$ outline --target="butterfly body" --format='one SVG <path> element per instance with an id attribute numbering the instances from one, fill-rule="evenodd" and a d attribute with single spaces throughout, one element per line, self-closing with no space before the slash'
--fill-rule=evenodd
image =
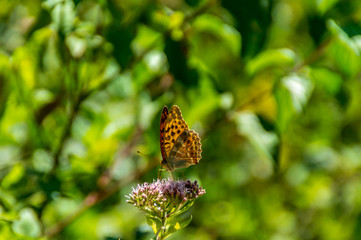
<path id="1" fill-rule="evenodd" d="M 170 110 L 165 106 L 162 112 L 160 126 L 160 144 L 162 156 L 161 166 L 171 172 L 179 168 L 185 168 L 189 166 L 198 164 L 201 157 L 201 147 L 200 138 L 196 132 L 192 130 L 190 130 L 187 124 L 184 120 L 182 116 L 181 112 L 178 106 L 173 105 Z"/>

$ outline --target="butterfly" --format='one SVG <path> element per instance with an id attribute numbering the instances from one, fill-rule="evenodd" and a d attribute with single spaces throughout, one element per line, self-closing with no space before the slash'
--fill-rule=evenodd
<path id="1" fill-rule="evenodd" d="M 201 144 L 199 135 L 193 130 L 190 130 L 187 124 L 183 118 L 179 107 L 174 104 L 168 112 L 167 106 L 164 106 L 161 116 L 160 127 L 160 145 L 162 157 L 161 166 L 167 170 L 172 173 L 176 169 L 181 168 L 185 168 L 189 166 L 198 164 L 201 157 Z"/>

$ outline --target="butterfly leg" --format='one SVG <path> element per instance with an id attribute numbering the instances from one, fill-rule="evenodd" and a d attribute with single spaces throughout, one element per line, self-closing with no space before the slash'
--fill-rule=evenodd
<path id="1" fill-rule="evenodd" d="M 173 171 L 168 171 L 172 180 L 175 181 L 175 176 Z"/>
<path id="2" fill-rule="evenodd" d="M 174 172 L 166 169 L 162 169 L 164 168 L 162 166 L 158 171 L 158 178 L 159 180 L 161 176 L 161 172 L 166 171 L 168 171 L 171 179 L 174 181 L 175 179 Z"/>
<path id="3" fill-rule="evenodd" d="M 158 178 L 159 180 L 161 176 L 161 172 L 166 170 L 162 168 L 164 167 L 161 167 L 158 171 Z"/>

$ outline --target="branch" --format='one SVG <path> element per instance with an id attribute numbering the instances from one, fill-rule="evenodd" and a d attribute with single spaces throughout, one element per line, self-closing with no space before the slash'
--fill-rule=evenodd
<path id="1" fill-rule="evenodd" d="M 112 165 L 98 178 L 98 182 L 102 182 L 101 187 L 104 188 L 88 193 L 78 209 L 74 212 L 53 226 L 46 230 L 44 236 L 50 238 L 54 237 L 61 232 L 70 224 L 87 210 L 97 204 L 101 202 L 114 194 L 118 191 L 123 187 L 127 185 L 144 175 L 145 173 L 154 168 L 158 161 L 151 160 L 145 167 L 137 170 L 131 173 L 123 178 L 114 182 L 110 182 L 112 175 L 108 173 L 111 172 Z M 140 135 L 142 134 L 142 130 L 138 128 L 137 129 L 129 143 L 119 152 L 126 154 L 122 155 L 124 160 L 131 155 Z M 106 181 L 102 180 L 102 178 L 106 178 Z"/>
<path id="2" fill-rule="evenodd" d="M 70 133 L 73 122 L 80 105 L 81 101 L 80 102 L 80 98 L 77 98 L 71 110 L 69 120 L 63 130 L 61 138 L 54 156 L 54 162 L 52 170 L 51 169 L 50 174 L 54 173 L 59 164 L 60 160 L 60 155 L 63 149 L 64 144 L 67 138 Z"/>
<path id="3" fill-rule="evenodd" d="M 304 61 L 297 65 L 292 69 L 293 72 L 297 72 L 305 66 L 313 63 L 319 59 L 323 54 L 326 49 L 332 41 L 332 38 L 330 37 L 326 39 L 319 45 L 317 47 Z"/>

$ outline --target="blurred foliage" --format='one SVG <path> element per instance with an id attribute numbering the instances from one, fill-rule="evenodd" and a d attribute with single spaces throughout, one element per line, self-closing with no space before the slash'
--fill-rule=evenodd
<path id="1" fill-rule="evenodd" d="M 203 157 L 199 165 L 184 169 L 185 177 L 198 181 L 208 192 L 191 208 L 193 220 L 189 226 L 173 235 L 170 239 L 322 239 L 326 240 L 361 239 L 361 110 L 361 2 L 357 0 L 256 0 L 252 1 L 216 0 L 52 0 L 40 1 L 0 0 L 0 239 L 149 239 L 152 232 L 141 212 L 125 203 L 125 197 L 137 183 L 156 179 L 160 161 L 159 134 L 160 112 L 163 106 L 177 104 L 182 109 L 184 120 L 202 136 Z M 140 156 L 137 151 L 145 152 L 149 157 Z"/>

